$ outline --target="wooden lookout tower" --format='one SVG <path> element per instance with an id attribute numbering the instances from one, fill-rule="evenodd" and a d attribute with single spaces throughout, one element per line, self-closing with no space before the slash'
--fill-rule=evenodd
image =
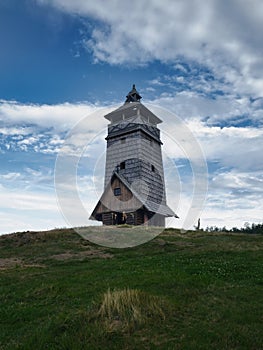
<path id="1" fill-rule="evenodd" d="M 90 219 L 102 221 L 104 225 L 113 225 L 126 223 L 132 225 L 140 225 L 165 226 L 165 218 L 174 216 L 179 217 L 166 205 L 166 198 L 163 166 L 161 148 L 160 131 L 157 126 L 162 121 L 140 102 L 141 97 L 133 84 L 133 87 L 126 97 L 126 101 L 122 106 L 105 116 L 110 123 L 108 126 L 106 163 L 105 172 L 104 191 L 101 197 L 91 215 Z"/>

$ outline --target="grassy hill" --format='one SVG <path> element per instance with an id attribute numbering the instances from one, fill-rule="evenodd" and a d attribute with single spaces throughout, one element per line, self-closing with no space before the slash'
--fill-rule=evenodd
<path id="1" fill-rule="evenodd" d="M 263 349 L 263 235 L 252 235 L 223 233 L 191 232 L 183 233 L 174 229 L 166 230 L 159 236 L 149 242 L 134 248 L 117 249 L 97 246 L 82 238 L 71 229 L 63 229 L 44 232 L 29 232 L 0 236 L 0 349 L 154 349 Z"/>

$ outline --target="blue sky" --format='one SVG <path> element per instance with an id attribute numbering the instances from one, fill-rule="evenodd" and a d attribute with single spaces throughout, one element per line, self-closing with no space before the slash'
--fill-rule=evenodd
<path id="1" fill-rule="evenodd" d="M 77 173 L 78 194 L 88 214 L 93 208 L 102 190 L 105 154 L 105 139 L 107 122 L 102 116 L 122 103 L 134 82 L 146 105 L 159 111 L 164 122 L 160 126 L 163 133 L 163 147 L 169 205 L 181 216 L 179 220 L 170 222 L 171 226 L 184 227 L 190 209 L 195 186 L 204 190 L 200 183 L 201 173 L 194 179 L 193 169 L 200 160 L 196 154 L 195 140 L 199 143 L 208 171 L 208 188 L 205 202 L 200 201 L 201 226 L 242 226 L 246 222 L 262 222 L 263 201 L 262 197 L 263 93 L 263 3 L 259 0 L 249 1 L 239 0 L 205 2 L 201 0 L 133 1 L 132 8 L 129 1 L 43 0 L 1 0 L 0 5 L 0 156 L 1 163 L 0 178 L 1 201 L 0 205 L 1 233 L 71 226 L 58 207 L 54 182 L 55 165 L 58 154 L 67 147 L 71 156 L 73 150 L 70 136 L 74 130 L 75 151 L 80 152 Z M 185 140 L 180 132 L 183 124 L 188 131 L 189 138 Z M 74 225 L 87 223 L 75 213 Z M 85 126 L 81 132 L 75 125 L 84 118 Z"/>

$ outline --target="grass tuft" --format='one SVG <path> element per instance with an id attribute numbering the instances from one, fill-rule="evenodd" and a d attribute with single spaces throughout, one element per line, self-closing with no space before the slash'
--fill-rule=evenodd
<path id="1" fill-rule="evenodd" d="M 163 302 L 161 298 L 136 289 L 125 288 L 120 290 L 108 290 L 103 296 L 97 315 L 98 319 L 104 323 L 107 331 L 113 331 L 121 329 L 125 331 L 134 329 L 137 326 L 141 326 L 146 323 L 150 319 L 165 319 L 165 314 L 163 308 Z"/>

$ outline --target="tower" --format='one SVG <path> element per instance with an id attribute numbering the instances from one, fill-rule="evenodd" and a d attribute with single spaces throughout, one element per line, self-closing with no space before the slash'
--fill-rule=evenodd
<path id="1" fill-rule="evenodd" d="M 157 126 L 162 121 L 140 102 L 141 97 L 133 84 L 133 87 L 126 97 L 126 100 L 123 106 L 104 116 L 110 123 L 108 127 L 106 160 L 104 186 L 104 191 L 91 215 L 91 219 L 102 221 L 104 225 L 110 225 L 126 223 L 132 225 L 140 225 L 165 226 L 165 217 L 178 216 L 170 209 L 166 203 L 166 198 L 163 166 L 161 148 L 162 143 L 160 137 L 160 131 Z"/>

